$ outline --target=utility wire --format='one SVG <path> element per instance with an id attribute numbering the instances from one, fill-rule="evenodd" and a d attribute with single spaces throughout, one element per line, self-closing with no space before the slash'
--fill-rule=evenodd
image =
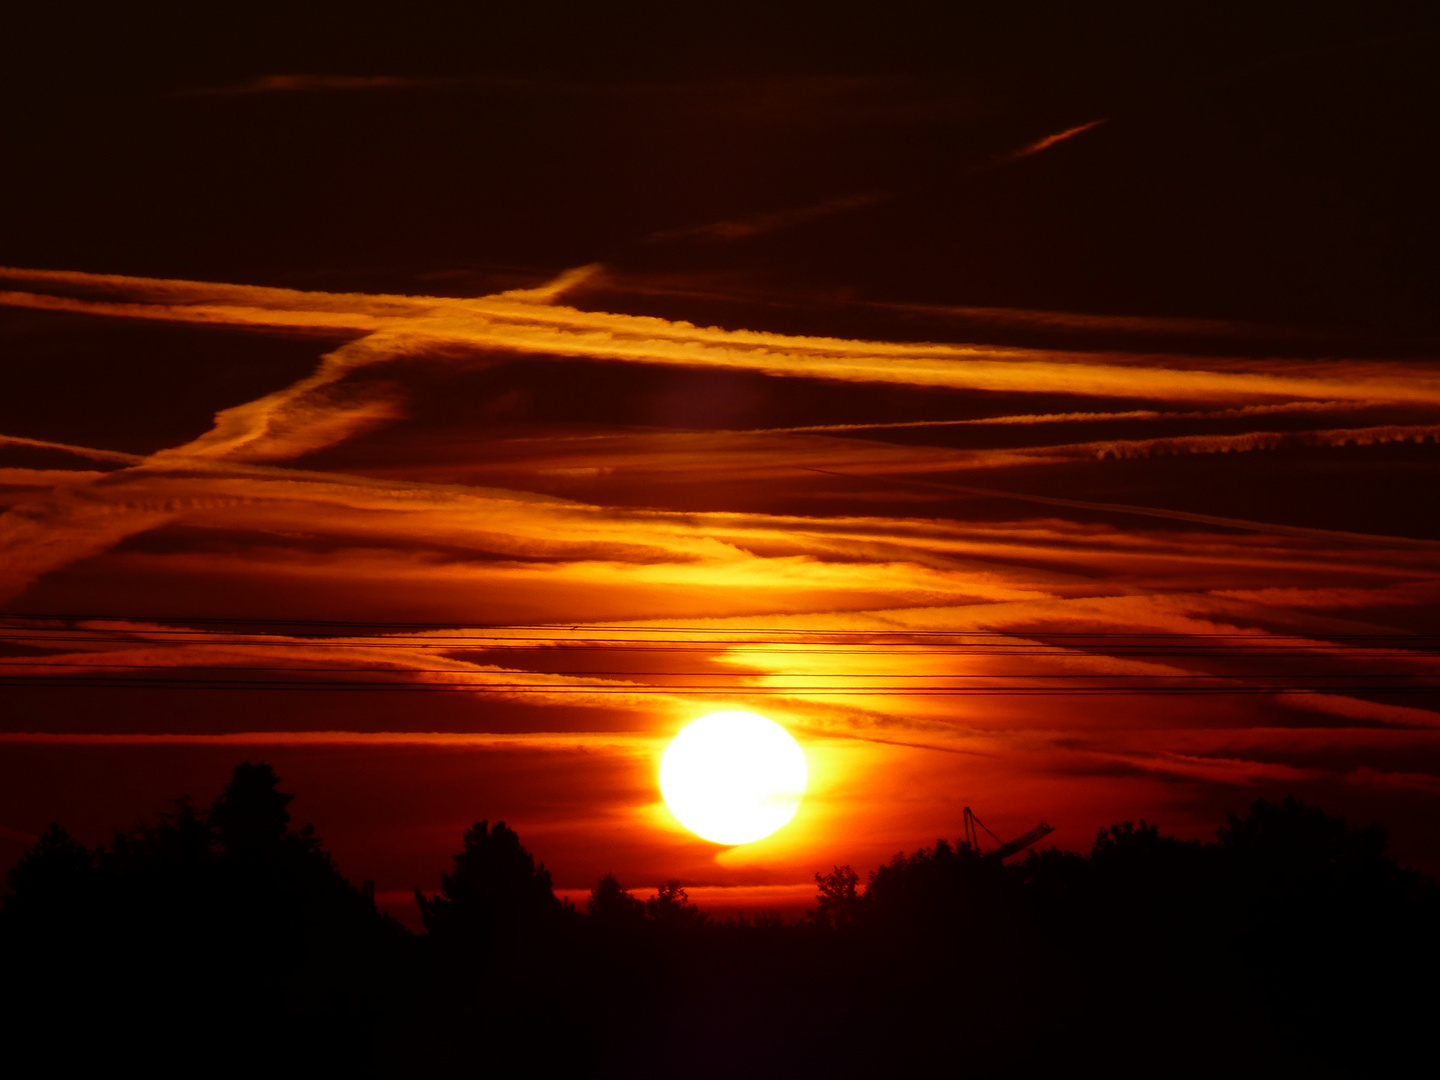
<path id="1" fill-rule="evenodd" d="M 1033 635 L 1025 642 L 961 642 L 950 645 L 939 643 L 878 642 L 864 649 L 845 642 L 831 647 L 822 642 L 791 643 L 748 640 L 623 639 L 475 638 L 444 640 L 391 638 L 363 641 L 328 638 L 307 638 L 204 634 L 191 631 L 39 632 L 30 627 L 23 632 L 0 632 L 0 640 L 53 645 L 88 643 L 133 646 L 145 645 L 286 648 L 338 648 L 473 651 L 561 651 L 585 649 L 620 652 L 689 652 L 712 653 L 719 648 L 782 650 L 785 655 L 1013 655 L 1073 655 L 1088 647 L 1110 655 L 1294 655 L 1401 656 L 1440 652 L 1440 644 L 1397 646 L 1376 650 L 1373 641 L 1357 648 L 1335 641 L 1301 645 L 1284 638 L 1231 643 L 1204 640 L 1188 649 L 1177 646 L 1184 636 L 1151 639 L 1152 644 L 1127 644 L 1113 640 L 1088 643 L 1076 640 L 1049 646 L 1039 639 L 1052 635 Z"/>
<path id="2" fill-rule="evenodd" d="M 1329 635 L 1321 642 L 1300 634 L 929 630 L 836 630 L 563 624 L 440 624 L 306 620 L 32 614 L 0 615 L 0 640 L 50 651 L 35 657 L 10 655 L 0 668 L 31 668 L 28 673 L 0 671 L 0 686 L 57 688 L 447 692 L 517 694 L 682 694 L 867 696 L 1170 695 L 1361 693 L 1408 694 L 1440 692 L 1439 673 L 1372 672 L 1214 673 L 941 672 L 933 673 L 606 670 L 540 671 L 508 669 L 468 672 L 451 668 L 139 663 L 108 663 L 102 658 L 112 649 L 192 650 L 199 649 L 361 650 L 380 651 L 499 653 L 518 651 L 546 655 L 714 654 L 729 649 L 733 658 L 768 649 L 784 657 L 986 658 L 992 660 L 1084 656 L 1331 660 L 1423 660 L 1440 650 L 1440 635 L 1395 633 Z M 847 681 L 850 685 L 755 686 L 737 682 L 745 679 Z M 62 664 L 44 662 L 56 650 L 96 644 L 111 647 L 82 651 Z M 226 678 L 225 673 L 352 676 L 348 678 Z M 641 682 L 618 685 L 622 680 L 704 679 L 702 685 Z M 139 672 L 212 672 L 209 677 L 143 675 Z M 966 686 L 915 685 L 916 680 L 970 681 Z M 536 682 L 540 679 L 606 679 L 605 683 Z M 182 627 L 114 625 L 157 622 L 184 623 Z M 906 680 L 912 685 L 854 685 L 853 679 L 885 684 Z M 512 678 L 509 682 L 479 682 L 498 673 Z M 992 685 L 1038 680 L 1049 680 L 1047 685 Z M 450 681 L 411 678 L 447 674 Z"/>
<path id="3" fill-rule="evenodd" d="M 1440 679 L 1440 674 L 1391 672 L 1385 673 L 1215 673 L 1195 672 L 1173 673 L 948 673 L 887 673 L 736 671 L 681 672 L 660 670 L 583 670 L 551 671 L 533 670 L 525 673 L 563 677 L 659 678 L 716 678 L 977 679 L 1298 679 Z M 346 674 L 367 671 L 377 674 L 409 675 L 413 674 L 486 675 L 496 672 L 480 670 L 469 672 L 455 669 L 411 668 L 376 669 L 372 668 L 175 664 L 114 664 L 101 661 L 79 663 L 49 664 L 39 660 L 0 660 L 0 667 L 34 667 L 49 671 L 71 668 L 79 670 L 97 669 L 323 673 Z M 513 674 L 517 669 L 500 669 Z"/>
<path id="4" fill-rule="evenodd" d="M 247 619 L 181 616 L 12 613 L 0 615 L 0 621 L 49 622 L 183 623 L 228 626 L 302 626 L 439 631 L 469 631 L 467 639 L 479 631 L 548 631 L 561 634 L 582 630 L 591 633 L 702 634 L 755 634 L 838 637 L 1024 637 L 1100 639 L 1310 640 L 1310 634 L 1276 634 L 1262 631 L 1217 633 L 1130 631 L 1033 631 L 881 629 L 850 630 L 743 627 L 650 626 L 630 624 L 544 623 L 452 623 L 378 622 L 260 618 Z M 1440 634 L 1391 632 L 1326 635 L 1336 641 L 1367 640 L 1440 641 Z M 143 634 L 198 632 L 192 630 L 130 627 L 115 632 Z M 62 631 L 70 627 L 23 627 L 30 630 L 51 629 Z M 210 633 L 262 633 L 258 631 L 216 631 Z M 555 640 L 549 636 L 530 640 Z"/>
<path id="5" fill-rule="evenodd" d="M 0 686 L 51 688 L 265 690 L 397 692 L 451 692 L 484 694 L 617 695 L 720 694 L 734 697 L 815 695 L 824 696 L 932 697 L 1073 696 L 1198 696 L 1352 694 L 1440 694 L 1440 687 L 1411 685 L 1307 686 L 1081 686 L 925 688 L 901 687 L 843 689 L 825 686 L 762 687 L 725 685 L 587 685 L 534 683 L 414 682 L 370 680 L 236 680 L 85 676 L 44 677 L 2 675 Z"/>

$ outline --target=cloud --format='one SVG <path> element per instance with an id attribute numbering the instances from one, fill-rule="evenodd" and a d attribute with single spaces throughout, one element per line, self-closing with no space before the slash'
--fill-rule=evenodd
<path id="1" fill-rule="evenodd" d="M 477 350 L 463 362 L 474 368 L 491 364 L 496 351 L 763 372 L 794 377 L 897 382 L 918 386 L 1194 398 L 1294 393 L 1311 401 L 1231 405 L 1231 409 L 1330 407 L 1337 400 L 1440 402 L 1440 382 L 1425 369 L 1358 364 L 1342 373 L 1332 363 L 1303 374 L 1287 374 L 1121 365 L 1074 357 L 1043 359 L 1034 351 L 866 342 L 701 328 L 661 319 L 578 311 L 552 302 L 595 270 L 581 267 L 545 287 L 472 300 L 300 292 L 292 290 L 35 270 L 0 270 L 10 280 L 82 292 L 88 297 L 5 293 L 0 302 L 102 314 L 240 326 L 299 326 L 363 336 L 327 353 L 313 374 L 281 390 L 219 412 L 213 429 L 190 443 L 157 453 L 142 466 L 130 455 L 44 444 L 137 468 L 57 489 L 51 498 L 17 506 L 0 518 L 0 592 L 13 596 L 43 574 L 185 515 L 224 486 L 207 472 L 202 496 L 173 474 L 209 468 L 207 462 L 286 462 L 402 417 L 405 408 L 390 386 L 354 384 L 355 373 L 459 344 Z M 1185 436 L 966 453 L 925 448 L 888 449 L 827 443 L 735 446 L 761 473 L 795 469 L 868 474 L 999 465 L 1082 456 L 1122 458 L 1172 453 L 1216 453 L 1294 445 L 1328 446 L 1436 439 L 1440 425 L 1393 425 L 1307 432 Z M 1432 542 L 1315 530 L 1166 510 L 948 486 L 943 489 L 1010 498 L 1061 508 L 1101 510 L 1316 538 L 1433 546 Z M 550 460 L 547 469 L 596 469 L 594 443 L 579 460 Z M 714 440 L 696 443 L 697 458 L 716 461 Z M 250 485 L 242 499 L 274 498 Z M 723 463 L 733 476 L 742 459 L 733 453 Z M 685 464 L 672 445 L 666 459 L 673 468 Z M 10 436 L 11 444 L 40 445 Z"/>
<path id="2" fill-rule="evenodd" d="M 827 199 L 810 205 L 760 213 L 746 217 L 664 230 L 645 236 L 643 243 L 654 244 L 686 240 L 721 242 L 745 239 L 886 202 L 896 197 L 894 192 L 860 192 Z M 1101 124 L 1104 120 L 1097 120 L 1050 135 L 1002 157 L 992 164 L 1003 164 L 1039 153 L 1060 142 L 1072 138 Z"/>
<path id="3" fill-rule="evenodd" d="M 1120 764 L 1128 768 L 1187 780 L 1226 785 L 1253 785 L 1276 781 L 1292 783 L 1299 781 L 1319 779 L 1327 775 L 1324 770 L 1300 768 L 1286 764 L 1242 759 L 1213 757 L 1163 752 L 1156 754 L 1110 754 L 1098 753 L 1085 756 L 1096 762 L 1103 772 L 1111 763 Z"/>
<path id="4" fill-rule="evenodd" d="M 1005 160 L 1012 161 L 1035 155 L 1044 151 L 1057 144 L 1089 131 L 1106 122 L 1103 118 L 1078 125 L 1043 137 L 1008 155 Z"/>
<path id="5" fill-rule="evenodd" d="M 955 427 L 1030 425 L 1128 420 L 1224 419 L 1284 413 L 1301 413 L 1306 414 L 1355 408 L 1353 402 L 1317 402 L 1304 401 L 1195 412 L 1165 412 L 1154 410 L 1132 410 L 1117 412 L 1080 412 L 1037 414 L 1032 413 L 958 419 L 813 425 L 781 428 L 755 429 L 769 433 L 817 433 Z"/>
<path id="6" fill-rule="evenodd" d="M 1392 442 L 1433 443 L 1440 442 L 1440 424 L 1420 425 L 1389 425 L 1361 428 L 1290 432 L 1254 432 L 1236 435 L 1193 435 L 1141 440 L 1108 440 L 1074 448 L 1103 460 L 1107 458 L 1121 459 L 1181 454 L 1244 452 L 1292 447 L 1331 447 L 1379 445 Z"/>
<path id="7" fill-rule="evenodd" d="M 88 484 L 66 485 L 53 490 L 45 498 L 13 506 L 0 516 L 0 602 L 14 598 L 39 577 L 55 569 L 108 550 L 123 539 L 175 519 L 181 511 L 173 497 L 147 505 L 139 504 L 117 507 L 104 498 L 93 498 L 91 493 L 106 481 L 104 476 Z"/>
<path id="8" fill-rule="evenodd" d="M 582 311 L 503 295 L 467 300 L 432 297 L 357 296 L 48 271 L 0 269 L 0 279 L 139 297 L 139 301 L 106 301 L 17 292 L 0 293 L 0 304 L 217 325 L 267 326 L 350 333 L 388 331 L 379 343 L 366 348 L 372 364 L 386 358 L 385 342 L 395 345 L 400 356 L 422 342 L 512 353 L 751 372 L 788 377 L 995 391 L 1078 394 L 1174 401 L 1226 401 L 1233 405 L 1260 404 L 1273 397 L 1440 405 L 1440 374 L 1395 362 L 1367 361 L 1290 364 L 1278 371 L 1226 361 L 1222 370 L 1198 367 L 1192 357 L 1182 366 L 1166 366 L 1153 356 L 1093 355 L 983 346 L 888 343 L 700 327 L 653 317 Z"/>
<path id="9" fill-rule="evenodd" d="M 663 748 L 663 742 L 650 735 L 616 732 L 538 732 L 506 733 L 422 732 L 418 731 L 380 732 L 301 730 L 194 734 L 176 733 L 0 732 L 0 744 L 18 745 L 184 747 L 214 746 L 239 748 L 340 746 L 363 747 L 423 747 L 469 749 L 520 749 L 563 752 L 579 750 L 597 750 L 627 755 L 651 756 Z"/>
<path id="10" fill-rule="evenodd" d="M 882 315 L 903 315 L 913 328 L 916 318 L 938 330 L 948 325 L 961 333 L 1026 333 L 1031 336 L 1098 337 L 1109 339 L 1125 336 L 1168 340 L 1172 346 L 1188 352 L 1222 343 L 1227 353 L 1246 356 L 1261 342 L 1320 344 L 1328 351 L 1346 345 L 1362 350 L 1375 344 L 1375 335 L 1354 333 L 1332 326 L 1291 325 L 1228 319 L 1124 314 L 890 301 L 786 289 L 782 283 L 767 282 L 764 291 L 720 272 L 665 273 L 610 270 L 589 282 L 596 291 L 607 295 L 683 297 L 745 306 L 782 304 L 799 309 L 857 309 Z"/>
<path id="11" fill-rule="evenodd" d="M 1248 603 L 1269 605 L 1291 609 L 1350 609 L 1380 607 L 1430 606 L 1440 603 L 1440 582 L 1432 580 L 1407 582 L 1368 588 L 1331 586 L 1310 588 L 1282 587 L 1242 590 L 1216 590 L 1215 595 L 1237 599 Z"/>
<path id="12" fill-rule="evenodd" d="M 885 481 L 1061 508 L 1100 509 L 1263 533 L 1268 550 L 1207 538 L 1083 529 L 1067 535 L 1054 524 L 983 526 L 888 518 L 675 512 L 612 508 L 517 491 L 344 476 L 181 456 L 159 456 L 148 465 L 119 471 L 21 506 L 0 518 L 0 545 L 9 555 L 4 568 L 12 594 L 41 574 L 108 549 L 120 540 L 171 522 L 209 523 L 207 527 L 332 536 L 359 556 L 369 548 L 379 572 L 440 579 L 461 575 L 511 581 L 520 596 L 569 574 L 572 584 L 554 595 L 567 599 L 625 589 L 640 607 L 668 594 L 668 604 L 697 605 L 702 594 L 728 605 L 788 594 L 790 603 L 832 609 L 873 607 L 879 596 L 920 596 L 942 605 L 960 597 L 1012 600 L 1028 596 L 1045 577 L 977 574 L 970 562 L 1030 553 L 1053 564 L 1079 568 L 1141 559 L 1152 576 L 1167 560 L 1187 567 L 1182 576 L 1197 589 L 1211 584 L 1194 577 L 1195 562 L 1224 567 L 1229 593 L 1212 603 L 1234 602 L 1250 583 L 1237 575 L 1242 565 L 1269 567 L 1253 587 L 1275 588 L 1274 568 L 1304 569 L 1297 548 L 1280 544 L 1283 536 L 1323 545 L 1310 556 L 1327 560 L 1323 573 L 1334 575 L 1334 557 L 1324 545 L 1432 548 L 1434 543 L 1291 527 L 1181 512 L 899 479 Z M 303 559 L 266 570 L 271 574 L 314 573 Z M 1382 570 L 1367 566 L 1365 573 L 1406 572 L 1392 554 Z M 764 459 L 777 448 L 759 449 L 762 470 L 776 471 Z M 166 555 L 166 563 L 177 567 L 193 556 Z M 719 477 L 739 464 L 721 459 Z M 663 466 L 674 454 L 669 450 L 654 459 Z M 868 567 L 857 577 L 845 564 Z"/>
<path id="13" fill-rule="evenodd" d="M 289 460 L 353 436 L 359 432 L 403 415 L 400 405 L 385 388 L 375 388 L 363 396 L 335 393 L 338 384 L 355 370 L 372 364 L 389 362 L 424 348 L 423 339 L 395 332 L 372 334 L 325 354 L 316 373 L 284 389 L 216 414 L 214 428 L 190 443 L 155 454 L 152 461 L 182 463 L 194 459 L 220 459 L 261 462 Z"/>
<path id="14" fill-rule="evenodd" d="M 258 94 L 408 89 L 452 86 L 456 80 L 369 75 L 365 76 L 306 74 L 261 76 L 228 86 L 196 89 L 188 92 L 188 96 L 240 96 Z"/>
<path id="15" fill-rule="evenodd" d="M 143 457 L 126 453 L 34 439 L 0 434 L 0 446 L 12 446 L 56 450 L 92 460 L 133 465 L 144 461 Z"/>
<path id="16" fill-rule="evenodd" d="M 1386 702 L 1378 702 L 1334 694 L 1330 695 L 1313 695 L 1302 700 L 1286 701 L 1287 705 L 1294 708 L 1326 713 L 1354 720 L 1424 729 L 1440 728 L 1440 712 L 1405 705 Z"/>
<path id="17" fill-rule="evenodd" d="M 768 233 L 854 210 L 866 208 L 889 200 L 893 195 L 882 192 L 864 192 L 831 198 L 811 205 L 756 214 L 748 217 L 666 230 L 650 234 L 644 241 L 651 244 L 682 240 L 731 241 Z"/>
<path id="18" fill-rule="evenodd" d="M 1061 508 L 1100 511 L 1180 521 L 1270 534 L 1387 546 L 1408 547 L 1430 550 L 1440 549 L 1440 540 L 1354 533 L 1338 530 L 1319 529 L 1127 504 L 1070 499 L 923 480 L 910 480 L 892 477 L 887 482 L 990 498 L 1000 498 Z M 811 468 L 812 471 L 838 476 L 853 475 L 834 471 Z M 1045 453 L 1052 454 L 1065 448 L 1046 448 Z"/>
<path id="19" fill-rule="evenodd" d="M 1358 785 L 1367 785 L 1423 792 L 1431 795 L 1440 794 L 1440 777 L 1421 773 L 1379 771 L 1363 766 L 1348 773 L 1344 777 L 1345 782 Z"/>
<path id="20" fill-rule="evenodd" d="M 0 496 L 0 502 L 9 503 L 15 501 L 10 497 L 18 491 L 21 498 L 36 491 L 51 491 L 66 486 L 89 483 L 104 476 L 103 472 L 96 471 L 41 469 L 8 468 L 0 467 L 0 491 L 10 489 Z"/>
<path id="21" fill-rule="evenodd" d="M 9 610 L 131 616 L 76 624 L 68 644 L 51 623 L 8 619 L 0 633 L 0 672 L 283 680 L 387 681 L 426 693 L 258 691 L 248 696 L 146 689 L 99 698 L 84 686 L 6 686 L 9 760 L 85 746 L 108 761 L 258 751 L 303 765 L 333 752 L 426 799 L 446 769 L 460 795 L 405 835 L 406 850 L 442 851 L 475 803 L 479 762 L 516 751 L 504 792 L 581 869 L 618 836 L 645 848 L 629 866 L 687 865 L 725 884 L 756 883 L 754 866 L 718 866 L 710 849 L 654 826 L 651 757 L 667 735 L 700 709 L 750 705 L 785 721 L 816 754 L 816 817 L 765 873 L 873 857 L 954 832 L 963 804 L 1023 830 L 1053 812 L 1068 844 L 1117 817 L 1166 810 L 1192 824 L 1199 802 L 1302 789 L 1385 794 L 1384 783 L 1350 780 L 1363 753 L 1422 753 L 1440 725 L 1427 696 L 1366 697 L 1351 684 L 1373 670 L 1411 686 L 1435 672 L 1433 657 L 1390 622 L 1435 601 L 1435 543 L 1043 493 L 1035 477 L 1086 480 L 1107 460 L 1201 455 L 1434 440 L 1440 383 L 1432 364 L 1362 359 L 1293 360 L 872 341 L 731 330 L 566 306 L 599 272 L 587 266 L 538 288 L 469 299 L 329 293 L 46 271 L 6 270 L 12 303 L 120 318 L 313 332 L 325 354 L 306 378 L 220 410 L 208 432 L 147 457 L 11 436 L 5 446 L 72 454 L 84 470 L 9 470 L 15 504 L 0 520 L 0 586 Z M 613 371 L 764 373 L 837 393 L 853 423 L 775 425 L 752 432 L 685 427 L 662 407 L 650 426 L 604 423 L 605 404 L 527 421 L 448 406 L 452 397 L 510 393 L 509 372 L 543 370 L 524 393 L 576 396 L 562 381 L 592 363 Z M 965 419 L 900 423 L 957 428 L 962 446 L 910 446 L 845 436 L 886 427 L 874 385 L 964 392 Z M 188 612 L 234 619 L 352 619 L 357 626 L 244 632 L 180 618 Z M 1305 697 L 1243 692 L 1258 676 L 1334 687 Z M 1168 423 L 1165 438 L 1093 438 L 1120 423 Z M 1127 689 L 1168 683 L 1227 691 L 1213 696 L 1142 696 Z M 1253 418 L 1280 416 L 1307 431 L 1235 431 Z M 1404 403 L 1382 416 L 1334 418 L 1379 402 Z M 961 697 L 911 693 L 923 686 L 960 688 Z M 983 486 L 949 483 L 985 469 Z"/>

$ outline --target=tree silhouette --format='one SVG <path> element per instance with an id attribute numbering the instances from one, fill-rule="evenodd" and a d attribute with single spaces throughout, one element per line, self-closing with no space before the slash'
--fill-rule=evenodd
<path id="1" fill-rule="evenodd" d="M 52 823 L 9 873 L 7 879 L 9 890 L 0 902 L 0 908 L 8 919 L 35 927 L 46 924 L 62 927 L 88 906 L 94 886 L 95 871 L 93 855 L 57 823 Z"/>
<path id="2" fill-rule="evenodd" d="M 219 845 L 226 855 L 237 859 L 274 857 L 286 839 L 290 817 L 287 808 L 295 796 L 278 791 L 279 779 L 269 764 L 245 762 L 235 767 L 231 780 L 209 811 L 209 821 Z"/>
<path id="3" fill-rule="evenodd" d="M 646 916 L 658 927 L 671 932 L 690 930 L 704 925 L 709 917 L 689 901 L 688 894 L 679 881 L 673 879 L 658 888 L 655 896 L 646 900 L 643 906 Z"/>
<path id="4" fill-rule="evenodd" d="M 1089 853 L 1037 850 L 1012 866 L 948 840 L 891 858 L 865 880 L 847 865 L 816 876 L 816 907 L 805 922 L 715 920 L 699 910 L 676 879 L 642 902 L 607 873 L 592 888 L 583 916 L 556 900 L 550 874 L 504 823 L 475 822 L 434 897 L 420 896 L 426 934 L 414 940 L 345 879 L 310 827 L 292 828 L 287 795 L 269 765 L 244 762 L 208 811 L 186 800 L 91 851 L 53 824 L 10 872 L 0 912 L 0 1017 L 70 1063 L 104 1068 L 122 1046 L 143 1046 L 146 1061 L 167 1071 L 294 1070 L 422 1076 L 576 1074 L 617 1077 L 681 1062 L 697 1077 L 743 1074 L 1026 1075 L 1083 1068 L 1119 1075 L 1211 1074 L 1240 1062 L 1277 1074 L 1392 1075 L 1422 1049 L 1437 995 L 1411 977 L 1440 961 L 1440 899 L 1434 882 L 1395 864 L 1380 827 L 1354 828 L 1299 801 L 1260 802 L 1226 820 L 1213 843 L 1177 840 L 1142 820 L 1102 829 Z"/>
<path id="5" fill-rule="evenodd" d="M 837 930 L 851 926 L 859 916 L 860 898 L 858 891 L 859 875 L 849 866 L 833 866 L 831 873 L 826 874 L 816 873 L 815 878 L 818 890 L 817 907 L 808 913 L 813 921 L 822 928 Z"/>
<path id="6" fill-rule="evenodd" d="M 963 842 L 953 845 L 942 839 L 932 848 L 922 848 L 911 854 L 898 854 L 871 874 L 858 911 L 864 920 L 873 921 L 891 934 L 919 935 L 930 938 L 965 936 L 973 943 L 978 939 L 966 930 L 980 926 L 996 927 L 1009 919 L 1009 909 L 1004 895 L 1008 879 L 1003 866 L 998 860 L 984 858 Z"/>
<path id="7" fill-rule="evenodd" d="M 417 1016 L 418 1052 L 424 1064 L 421 1074 L 467 1075 L 479 1070 L 505 1076 L 539 1075 L 548 1064 L 576 1067 L 572 1055 L 588 1042 L 586 1017 L 579 1012 L 563 973 L 578 954 L 568 926 L 575 912 L 555 897 L 550 872 L 523 847 L 517 834 L 504 823 L 481 820 L 463 832 L 463 849 L 453 857 L 452 869 L 441 874 L 441 889 L 432 896 L 414 892 L 426 932 L 426 995 Z M 553 1038 L 556 1030 L 568 1031 L 571 1039 L 562 1043 Z"/>
<path id="8" fill-rule="evenodd" d="M 557 917 L 563 908 L 554 894 L 550 872 L 523 847 L 516 833 L 499 820 L 492 828 L 487 821 L 477 821 L 463 834 L 463 851 L 454 857 L 454 869 L 441 875 L 441 890 L 429 898 L 417 889 L 415 893 L 426 931 L 437 940 L 468 948 L 491 948 L 504 939 L 535 933 Z"/>
<path id="9" fill-rule="evenodd" d="M 585 911 L 594 924 L 613 930 L 639 927 L 646 917 L 645 904 L 623 888 L 613 874 L 605 874 L 599 879 L 586 900 Z"/>
<path id="10" fill-rule="evenodd" d="M 245 763 L 237 767 L 224 792 L 205 813 L 183 798 L 153 821 L 116 834 L 110 846 L 89 851 L 54 825 L 12 871 L 0 921 L 11 1016 L 62 1045 L 75 1061 L 104 1062 L 147 1030 L 147 1062 L 170 1069 L 214 1057 L 214 1046 L 226 1045 L 227 1067 L 260 1069 L 276 1059 L 350 1062 L 370 1045 L 361 1022 L 387 1000 L 386 978 L 398 961 L 404 933 L 341 875 L 310 829 L 289 829 L 288 802 L 270 765 Z M 342 1032 L 349 1032 L 343 1045 L 324 1045 Z M 75 1027 L 69 1038 L 60 1033 L 62 1023 Z"/>

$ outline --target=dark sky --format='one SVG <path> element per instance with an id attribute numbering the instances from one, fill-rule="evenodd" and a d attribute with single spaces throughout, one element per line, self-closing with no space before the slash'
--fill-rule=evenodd
<path id="1" fill-rule="evenodd" d="M 723 275 L 794 289 L 954 304 L 1359 324 L 1389 333 L 1434 332 L 1437 64 L 1433 5 L 1274 3 L 1169 4 L 581 5 L 236 5 L 16 6 L 5 41 L 6 214 L 0 248 L 8 264 L 313 287 L 465 291 L 478 280 L 541 274 L 595 261 L 663 273 Z M 872 198 L 870 202 L 727 243 L 684 229 Z M 1045 136 L 1096 120 L 1104 123 L 1063 149 L 1007 166 L 1009 155 Z"/>
<path id="2" fill-rule="evenodd" d="M 1299 793 L 1334 810 L 1388 821 L 1402 856 L 1432 867 L 1440 766 L 1433 649 L 1440 573 L 1440 325 L 1436 315 L 1440 83 L 1435 6 L 1425 3 L 1013 3 L 849 5 L 12 5 L 0 51 L 0 201 L 0 611 L 109 617 L 83 642 L 38 641 L 60 624 L 11 619 L 2 707 L 0 863 L 58 817 L 93 841 L 173 794 L 214 795 L 232 758 L 274 759 L 350 872 L 402 905 L 478 817 L 510 819 L 570 889 L 611 868 L 640 886 L 678 875 L 719 897 L 797 903 L 817 866 L 870 861 L 956 831 L 964 802 L 1017 834 L 1045 816 L 1072 847 L 1115 818 L 1145 816 L 1189 834 L 1260 795 Z M 675 831 L 653 789 L 656 747 L 702 706 L 765 708 L 803 737 L 816 785 L 788 839 L 723 852 Z M 484 684 L 544 676 L 551 691 L 397 694 L 54 685 L 55 664 L 95 673 L 249 671 L 281 667 Z M 861 698 L 781 690 L 815 682 L 977 678 L 1010 686 L 1199 685 L 1227 694 Z M 924 633 L 964 630 L 1025 650 L 1030 668 L 952 638 L 923 656 Z M 649 627 L 675 655 L 604 652 L 614 625 Z M 729 680 L 711 701 L 660 691 L 682 677 Z M 351 646 L 278 620 L 351 620 Z M 632 677 L 625 696 L 590 691 L 598 669 Z M 1245 679 L 1272 679 L 1307 694 L 1231 693 Z M 560 622 L 580 629 L 531 641 L 514 626 Z M 808 635 L 804 662 L 773 644 L 778 631 Z M 439 627 L 471 638 L 440 650 Z"/>

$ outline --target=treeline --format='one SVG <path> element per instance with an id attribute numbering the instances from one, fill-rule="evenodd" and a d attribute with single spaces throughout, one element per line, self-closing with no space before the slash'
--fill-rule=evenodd
<path id="1" fill-rule="evenodd" d="M 433 897 L 417 893 L 426 933 L 411 935 L 343 877 L 310 828 L 292 829 L 285 795 L 268 765 L 242 764 L 217 802 L 203 811 L 187 802 L 93 850 L 53 825 L 10 872 L 0 920 L 7 1053 L 46 1062 L 57 1072 L 129 1062 L 193 1074 L 288 1073 L 420 1076 L 634 1075 L 662 1071 L 699 1076 L 1028 1075 L 1060 1069 L 1122 1075 L 1393 1075 L 1412 1053 L 1429 1057 L 1440 906 L 1436 883 L 1395 863 L 1379 826 L 1358 829 L 1294 800 L 1255 803 L 1244 816 L 1230 815 L 1212 843 L 1180 841 L 1141 821 L 1102 831 L 1088 856 L 1048 848 L 1007 866 L 958 842 L 898 855 L 863 881 L 846 866 L 817 875 L 817 905 L 803 921 L 714 919 L 691 904 L 678 881 L 642 902 L 607 875 L 580 909 L 556 899 L 549 874 L 505 824 L 475 823 Z"/>

